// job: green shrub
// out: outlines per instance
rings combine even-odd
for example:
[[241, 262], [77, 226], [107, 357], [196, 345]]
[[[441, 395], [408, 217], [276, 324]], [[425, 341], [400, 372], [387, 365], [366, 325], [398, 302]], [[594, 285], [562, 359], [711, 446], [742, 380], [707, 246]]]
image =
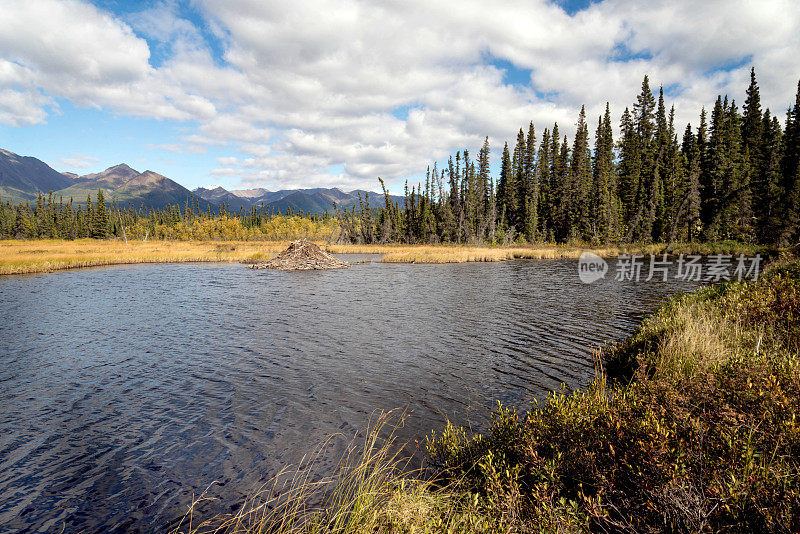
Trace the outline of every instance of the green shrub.
[[428, 438], [428, 451], [446, 481], [464, 492], [474, 492], [491, 505], [491, 513], [511, 529], [522, 532], [562, 530], [686, 532], [727, 530], [737, 532], [796, 532], [800, 527], [800, 360], [800, 263], [776, 268], [756, 282], [728, 283], [671, 299], [632, 336], [610, 352], [611, 368], [628, 371], [628, 378], [608, 387], [601, 369], [596, 380], [583, 391], [552, 393], [547, 402], [523, 415], [499, 406], [486, 434], [471, 436], [464, 430], [448, 426], [442, 435]]

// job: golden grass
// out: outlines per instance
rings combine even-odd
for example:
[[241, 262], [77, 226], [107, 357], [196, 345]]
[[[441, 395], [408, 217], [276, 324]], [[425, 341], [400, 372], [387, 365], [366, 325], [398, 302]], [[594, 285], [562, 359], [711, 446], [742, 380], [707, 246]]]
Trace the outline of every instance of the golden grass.
[[692, 377], [697, 371], [706, 370], [716, 364], [730, 360], [741, 346], [743, 336], [740, 324], [714, 309], [705, 302], [690, 304], [677, 308], [669, 320], [675, 326], [665, 329], [666, 333], [661, 340], [652, 364], [656, 372], [673, 376]]
[[0, 275], [48, 272], [57, 270], [106, 265], [149, 263], [211, 262], [236, 262], [248, 259], [259, 259], [269, 257], [287, 246], [288, 242], [176, 242], [131, 240], [127, 244], [123, 241], [82, 239], [74, 241], [52, 240], [16, 240], [0, 241]]
[[383, 261], [391, 263], [452, 263], [475, 262], [490, 262], [520, 259], [576, 259], [586, 250], [603, 257], [610, 257], [629, 251], [649, 254], [659, 251], [664, 245], [649, 245], [633, 247], [604, 247], [598, 248], [545, 244], [542, 245], [504, 246], [440, 245], [329, 245], [326, 250], [335, 253], [354, 253], [361, 254], [374, 253], [383, 254]]
[[[127, 244], [120, 240], [99, 240], [85, 239], [72, 241], [44, 240], [0, 240], [0, 275], [40, 273], [64, 269], [109, 265], [146, 263], [209, 262], [236, 262], [248, 259], [267, 259], [288, 246], [289, 241], [144, 241], [131, 239]], [[603, 257], [611, 257], [625, 253], [652, 254], [661, 252], [665, 246], [661, 244], [598, 247], [544, 244], [505, 246], [473, 245], [404, 245], [400, 244], [378, 245], [325, 245], [327, 252], [341, 254], [381, 254], [385, 263], [443, 263], [490, 262], [520, 259], [576, 259], [586, 250]], [[714, 250], [714, 244], [694, 245], [684, 245], [680, 252], [699, 251], [710, 253]], [[315, 241], [318, 245], [325, 246], [321, 241]]]
[[[236, 262], [248, 259], [267, 259], [288, 246], [288, 241], [152, 241], [130, 240], [127, 244], [120, 240], [102, 240], [84, 239], [72, 241], [44, 240], [14, 240], [0, 241], [0, 275], [38, 273], [66, 269], [110, 265], [146, 263], [215, 262]], [[573, 258], [578, 256], [582, 249], [563, 247], [493, 247], [434, 245], [328, 245], [326, 251], [334, 253], [354, 253], [383, 254], [386, 262], [425, 263], [440, 263], [486, 261], [500, 261], [518, 258]], [[594, 249], [597, 254], [613, 255], [616, 249]]]

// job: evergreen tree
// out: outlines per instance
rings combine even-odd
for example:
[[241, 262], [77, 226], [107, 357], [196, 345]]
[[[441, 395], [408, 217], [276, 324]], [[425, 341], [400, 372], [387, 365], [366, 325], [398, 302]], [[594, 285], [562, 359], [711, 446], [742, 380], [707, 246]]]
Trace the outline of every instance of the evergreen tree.
[[782, 167], [782, 182], [783, 206], [782, 213], [784, 226], [782, 232], [781, 241], [786, 244], [797, 244], [800, 239], [800, 185], [800, 81], [798, 87], [794, 106], [788, 110], [784, 135], [784, 151]]
[[459, 178], [454, 166], [453, 159], [451, 156], [448, 163], [448, 174], [450, 189], [449, 199], [450, 201], [450, 215], [446, 229], [449, 237], [449, 241], [460, 243], [461, 239], [459, 220], [461, 213], [460, 189]]
[[632, 115], [626, 107], [623, 113], [620, 125], [621, 135], [619, 146], [619, 193], [621, 205], [621, 212], [625, 227], [626, 235], [632, 235], [632, 224], [639, 210], [637, 199], [641, 181], [641, 170], [639, 140]]
[[682, 144], [682, 154], [685, 167], [683, 175], [685, 179], [684, 184], [679, 193], [680, 202], [675, 213], [674, 229], [671, 234], [670, 242], [674, 242], [677, 231], [683, 221], [685, 221], [685, 239], [692, 242], [700, 232], [700, 211], [701, 207], [700, 188], [700, 179], [702, 163], [701, 143], [692, 133], [691, 125], [687, 125]]
[[512, 163], [511, 181], [506, 189], [507, 196], [506, 199], [507, 210], [509, 225], [514, 227], [518, 233], [522, 229], [524, 216], [525, 175], [527, 146], [523, 129], [520, 127], [513, 152]]
[[[750, 181], [751, 175], [748, 171], [750, 166], [748, 150], [743, 150], [742, 127], [742, 117], [737, 108], [734, 100], [729, 107], [726, 119], [726, 142], [731, 156], [724, 186], [726, 191], [724, 202], [726, 228], [724, 234], [725, 238], [746, 242], [752, 241], [754, 230], [753, 226], [752, 187]], [[754, 157], [758, 160], [757, 150]]]
[[91, 232], [93, 238], [104, 239], [108, 237], [108, 214], [102, 189], [98, 189], [97, 197], [97, 201], [94, 212]]
[[675, 126], [675, 109], [674, 105], [669, 109], [667, 133], [668, 140], [665, 171], [662, 177], [664, 206], [664, 210], [660, 224], [661, 231], [658, 237], [659, 240], [669, 239], [674, 241], [672, 226], [679, 223], [678, 211], [681, 202], [682, 194], [687, 189], [686, 164], [679, 144]]
[[567, 215], [568, 234], [570, 238], [585, 239], [591, 235], [590, 220], [590, 197], [592, 180], [591, 169], [591, 157], [588, 136], [588, 126], [586, 122], [584, 105], [582, 106], [578, 117], [577, 130], [573, 146], [569, 177], [569, 186], [572, 194], [567, 197], [568, 202]]
[[656, 104], [649, 86], [649, 77], [645, 76], [642, 83], [641, 91], [633, 108], [634, 125], [636, 130], [640, 169], [639, 174], [639, 181], [635, 201], [637, 209], [636, 214], [631, 218], [628, 238], [648, 241], [652, 239], [653, 228], [656, 216], [656, 210], [659, 192], [659, 177], [655, 162], [656, 154], [654, 113]]
[[552, 239], [551, 234], [552, 229], [551, 222], [551, 211], [550, 207], [551, 201], [551, 184], [550, 173], [552, 157], [549, 129], [545, 128], [542, 137], [542, 141], [539, 147], [537, 162], [537, 181], [538, 187], [537, 210], [539, 222], [538, 231], [541, 236], [544, 240]]
[[743, 107], [742, 124], [742, 148], [748, 161], [749, 167], [745, 170], [751, 178], [756, 196], [760, 196], [763, 192], [760, 187], [763, 182], [764, 164], [763, 160], [764, 142], [764, 128], [763, 112], [761, 108], [760, 92], [756, 79], [754, 68], [751, 68], [750, 79], [750, 84], [746, 92], [747, 96]]
[[532, 120], [529, 125], [528, 134], [526, 140], [526, 146], [524, 166], [524, 187], [522, 188], [524, 201], [523, 204], [523, 230], [527, 241], [532, 242], [536, 237], [536, 232], [538, 224], [538, 190], [539, 188], [536, 173], [536, 139], [535, 128]]
[[728, 155], [725, 148], [724, 137], [724, 118], [726, 110], [721, 95], [718, 95], [711, 116], [710, 133], [708, 142], [706, 168], [703, 174], [704, 181], [702, 185], [702, 214], [704, 236], [705, 240], [713, 240], [718, 238], [719, 232], [719, 214], [721, 207], [721, 197], [725, 170], [728, 165]]
[[558, 202], [554, 204], [555, 208], [555, 213], [554, 224], [556, 239], [562, 241], [566, 241], [570, 236], [570, 226], [569, 216], [571, 204], [570, 199], [571, 192], [570, 188], [570, 154], [567, 136], [565, 135], [559, 144], [560, 150], [555, 161], [554, 179], [559, 193]]
[[[479, 153], [478, 164], [477, 199], [477, 211], [476, 215], [477, 227], [477, 234], [479, 239], [485, 239], [490, 226], [488, 219], [494, 216], [491, 214], [490, 183], [490, 150], [489, 141], [487, 136]], [[492, 229], [492, 234], [494, 225], [491, 223]]]
[[94, 208], [90, 194], [87, 194], [86, 208], [85, 223], [82, 227], [80, 237], [93, 237], [94, 230], [96, 226], [94, 219], [96, 215], [96, 211]]
[[501, 231], [505, 231], [505, 227], [509, 225], [509, 214], [513, 214], [513, 210], [508, 207], [513, 205], [514, 182], [512, 178], [513, 170], [508, 147], [507, 141], [504, 146], [501, 162], [500, 176], [498, 184], [497, 196], [500, 213], [500, 223]]
[[565, 223], [563, 214], [562, 203], [565, 194], [564, 167], [562, 163], [561, 141], [559, 135], [558, 123], [554, 123], [552, 134], [552, 138], [550, 159], [550, 204], [548, 210], [550, 213], [550, 225], [552, 229], [552, 239], [555, 241], [563, 239]]
[[759, 243], [777, 244], [780, 240], [781, 236], [782, 219], [781, 206], [783, 195], [781, 180], [781, 160], [783, 152], [782, 129], [777, 117], [770, 117], [770, 111], [766, 110], [762, 119], [763, 142], [763, 155], [761, 172], [758, 177], [759, 183], [753, 190], [755, 195], [754, 210], [757, 223], [756, 237]]
[[595, 138], [595, 146], [593, 164], [593, 191], [590, 199], [592, 228], [592, 239], [611, 243], [619, 238], [619, 204], [616, 193], [616, 180], [614, 174], [613, 134], [609, 104], [607, 102], [604, 116], [598, 119], [598, 126]]

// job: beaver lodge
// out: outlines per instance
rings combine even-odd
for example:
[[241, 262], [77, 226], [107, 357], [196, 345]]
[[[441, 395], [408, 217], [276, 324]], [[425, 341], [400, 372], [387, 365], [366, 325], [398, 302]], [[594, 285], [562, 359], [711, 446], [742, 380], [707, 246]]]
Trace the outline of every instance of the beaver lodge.
[[300, 240], [291, 243], [288, 248], [269, 260], [250, 262], [247, 267], [255, 269], [297, 270], [310, 270], [333, 269], [349, 267], [349, 263], [336, 259], [315, 244], [304, 240]]

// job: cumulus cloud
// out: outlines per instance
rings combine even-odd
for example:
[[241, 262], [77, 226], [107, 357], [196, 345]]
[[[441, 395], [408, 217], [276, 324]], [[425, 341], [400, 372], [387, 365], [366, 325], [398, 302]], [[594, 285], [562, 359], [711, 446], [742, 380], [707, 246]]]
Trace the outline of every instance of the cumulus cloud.
[[[99, 107], [125, 114], [185, 122], [194, 132], [149, 148], [171, 152], [205, 153], [211, 145], [231, 150], [209, 175], [240, 178], [242, 186], [290, 187], [324, 185], [374, 188], [377, 175], [396, 185], [405, 177], [419, 175], [428, 163], [464, 146], [475, 150], [488, 134], [496, 156], [505, 139], [513, 140], [516, 130], [533, 120], [539, 131], [557, 121], [562, 132], [572, 134], [580, 104], [594, 121], [609, 100], [615, 120], [634, 99], [644, 74], [668, 88], [668, 104], [675, 103], [679, 126], [696, 119], [700, 106], [712, 104], [717, 92], [728, 93], [742, 102], [750, 64], [757, 67], [764, 103], [780, 114], [792, 98], [800, 69], [800, 13], [793, 0], [745, 1], [697, 0], [671, 1], [604, 0], [572, 15], [546, 0], [502, 0], [488, 5], [477, 0], [422, 1], [314, 0], [289, 3], [276, 0], [194, 0], [190, 6], [200, 16], [202, 28], [185, 16], [186, 6], [173, 0], [163, 2], [122, 19], [79, 0], [0, 0], [0, 122], [17, 126], [44, 121], [54, 98], [67, 98], [78, 105]], [[502, 65], [512, 65], [531, 76], [528, 84], [509, 84]]]
[[0, 86], [0, 123], [7, 124], [15, 127], [41, 123], [45, 121], [47, 114], [45, 110], [45, 106], [52, 104], [52, 100], [39, 93], [36, 89], [21, 90]]
[[[150, 65], [150, 50], [146, 41], [134, 33], [130, 26], [87, 3], [76, 0], [32, 0], [28, 1], [0, 0], [0, 53], [4, 66], [0, 68], [0, 88], [20, 86], [24, 79], [28, 96], [40, 91], [53, 97], [67, 98], [78, 106], [103, 108], [139, 117], [182, 120], [214, 116], [213, 105], [201, 96], [184, 91], [172, 84], [164, 83], [164, 74]], [[23, 108], [21, 113], [4, 121], [10, 124], [31, 122], [30, 114]], [[14, 65], [15, 76], [9, 76], [8, 64]]]

